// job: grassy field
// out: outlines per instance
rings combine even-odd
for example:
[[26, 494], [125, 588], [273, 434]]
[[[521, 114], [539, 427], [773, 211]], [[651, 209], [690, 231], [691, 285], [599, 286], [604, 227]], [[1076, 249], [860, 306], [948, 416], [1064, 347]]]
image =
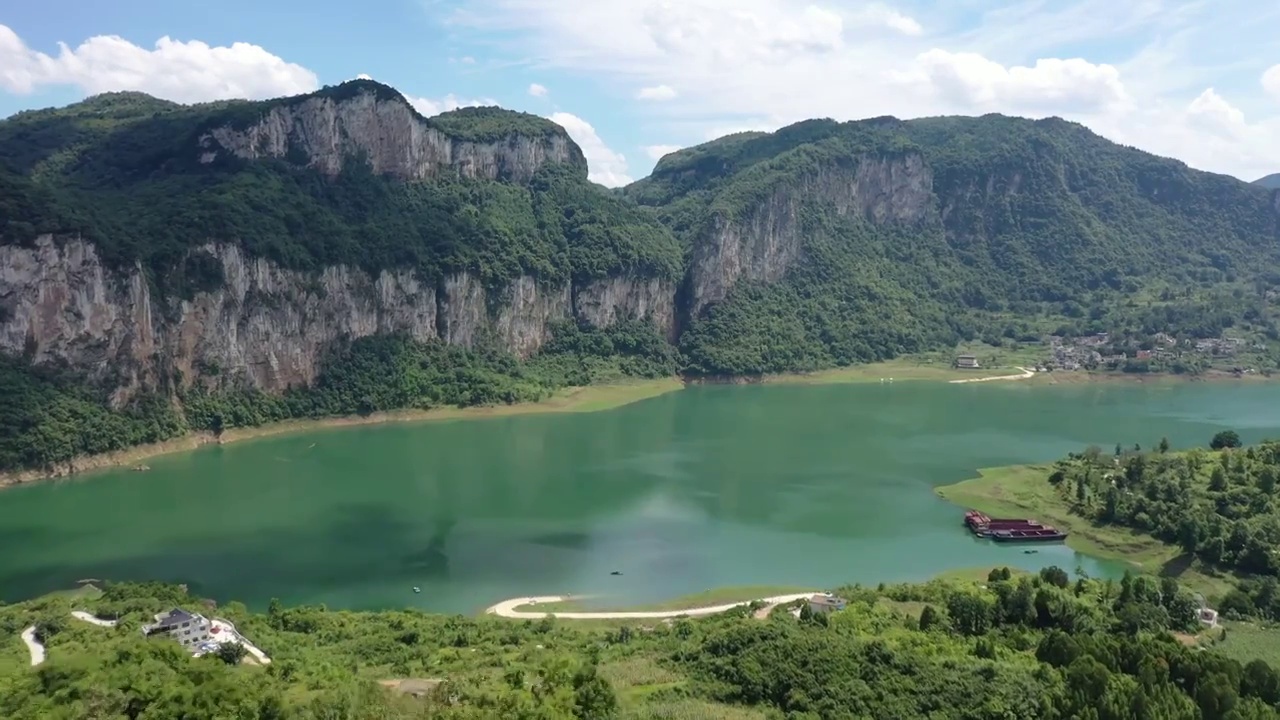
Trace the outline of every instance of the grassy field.
[[524, 612], [606, 612], [611, 611], [628, 612], [666, 611], [709, 607], [730, 603], [747, 602], [766, 597], [816, 591], [810, 587], [780, 585], [776, 586], [764, 585], [760, 586], [730, 586], [679, 597], [655, 603], [641, 604], [627, 604], [624, 600], [615, 603], [599, 597], [589, 597], [558, 602], [519, 606], [516, 610]]
[[1225, 626], [1225, 637], [1212, 645], [1216, 652], [1244, 663], [1257, 659], [1263, 660], [1273, 667], [1280, 667], [1280, 626], [1263, 624], [1252, 622], [1228, 622]]
[[1206, 595], [1220, 595], [1231, 587], [1228, 582], [1182, 562], [1180, 549], [1122, 527], [1098, 525], [1071, 512], [1068, 502], [1046, 479], [1053, 469], [1047, 465], [1022, 465], [979, 470], [979, 477], [935, 489], [940, 496], [957, 505], [982, 511], [992, 516], [1025, 517], [1042, 521], [1069, 532], [1067, 545], [1084, 554], [1131, 564], [1136, 570], [1159, 575], [1168, 574], [1177, 576], [1181, 582]]

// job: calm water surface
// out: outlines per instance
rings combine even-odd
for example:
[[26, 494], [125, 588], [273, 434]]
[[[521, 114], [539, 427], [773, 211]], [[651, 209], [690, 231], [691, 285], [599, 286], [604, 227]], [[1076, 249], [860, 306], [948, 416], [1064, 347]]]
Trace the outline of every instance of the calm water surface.
[[1050, 564], [1106, 575], [1118, 570], [1057, 545], [1034, 554], [972, 538], [960, 528], [960, 509], [937, 498], [931, 488], [973, 476], [976, 468], [1053, 459], [1091, 444], [1153, 444], [1166, 435], [1175, 447], [1203, 444], [1219, 429], [1235, 428], [1247, 443], [1280, 433], [1280, 384], [1110, 385], [1031, 387], [1008, 384], [962, 385], [899, 382], [893, 385], [698, 387], [606, 412], [351, 428], [272, 438], [153, 459], [151, 473], [108, 472], [80, 481], [36, 485], [0, 492], [0, 596], [9, 601], [67, 586], [80, 578], [153, 579], [185, 582], [201, 594], [263, 608], [270, 599], [352, 608], [419, 606], [431, 610], [471, 612], [510, 596], [547, 593], [602, 593], [606, 598], [650, 601], [739, 583], [827, 585], [924, 579], [946, 569], [1002, 564], [1032, 568]]

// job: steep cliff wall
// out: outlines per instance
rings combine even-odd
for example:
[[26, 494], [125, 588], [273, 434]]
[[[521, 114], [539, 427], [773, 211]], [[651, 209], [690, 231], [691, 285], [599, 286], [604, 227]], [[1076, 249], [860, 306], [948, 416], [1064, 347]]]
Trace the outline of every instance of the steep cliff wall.
[[510, 135], [492, 142], [476, 142], [455, 138], [424, 119], [403, 100], [379, 98], [375, 92], [363, 92], [340, 100], [325, 96], [313, 96], [299, 102], [274, 105], [255, 122], [240, 129], [230, 124], [210, 129], [199, 138], [201, 163], [213, 163], [223, 151], [249, 161], [264, 157], [305, 159], [307, 165], [327, 175], [338, 174], [346, 163], [361, 155], [374, 172], [406, 180], [419, 180], [438, 176], [443, 171], [455, 172], [465, 178], [526, 182], [547, 162], [580, 165], [585, 172], [585, 162], [580, 151], [565, 134]]
[[549, 337], [552, 323], [574, 317], [601, 328], [622, 319], [650, 316], [668, 334], [674, 323], [674, 292], [669, 282], [626, 277], [594, 281], [575, 291], [568, 283], [547, 285], [523, 275], [490, 299], [479, 281], [466, 272], [448, 276], [439, 283], [425, 283], [410, 271], [384, 271], [376, 276], [345, 266], [329, 267], [317, 276], [285, 270], [264, 259], [246, 257], [236, 245], [213, 244], [200, 248], [219, 262], [225, 280], [218, 291], [198, 293], [189, 300], [155, 297], [140, 267], [118, 272], [104, 266], [90, 242], [41, 236], [32, 247], [0, 246], [0, 351], [29, 355], [35, 363], [65, 362], [118, 385], [117, 400], [125, 399], [140, 387], [155, 387], [177, 370], [182, 383], [243, 384], [271, 392], [314, 381], [326, 349], [339, 339], [402, 331], [420, 340], [439, 339], [469, 347], [484, 333], [492, 333], [514, 353], [524, 357], [536, 352]]
[[779, 281], [799, 256], [804, 238], [800, 212], [807, 202], [828, 206], [841, 216], [859, 215], [876, 224], [921, 221], [933, 207], [933, 174], [920, 155], [912, 154], [896, 157], [862, 157], [823, 167], [797, 178], [788, 178], [774, 187], [758, 202], [736, 214], [718, 213], [704, 236], [695, 245], [689, 274], [690, 316], [695, 316], [706, 306], [723, 300], [734, 285], [741, 280], [772, 282]]

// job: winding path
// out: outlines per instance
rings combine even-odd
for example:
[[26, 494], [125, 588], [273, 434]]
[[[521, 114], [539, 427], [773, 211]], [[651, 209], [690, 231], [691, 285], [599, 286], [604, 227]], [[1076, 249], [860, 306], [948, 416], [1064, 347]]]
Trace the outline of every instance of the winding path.
[[117, 620], [104, 620], [84, 611], [72, 611], [71, 614], [74, 618], [102, 627], [110, 628], [116, 626]]
[[28, 648], [30, 655], [30, 661], [32, 666], [37, 666], [41, 664], [45, 661], [45, 647], [35, 638], [36, 626], [33, 625], [23, 630], [21, 634], [21, 638]]
[[957, 379], [948, 382], [955, 384], [996, 381], [1020, 380], [1029, 378], [1035, 375], [1035, 371], [1016, 365], [1015, 369], [1022, 371], [1021, 374], [991, 376], [985, 377]]
[[770, 605], [783, 604], [811, 597], [815, 591], [810, 592], [740, 601], [725, 604], [675, 610], [657, 611], [608, 611], [546, 612], [520, 611], [515, 608], [532, 604], [561, 602], [567, 598], [560, 596], [540, 596], [509, 599], [487, 608], [486, 613], [514, 619], [540, 619], [549, 616], [564, 619], [659, 619], [717, 614], [753, 602], [761, 602]]

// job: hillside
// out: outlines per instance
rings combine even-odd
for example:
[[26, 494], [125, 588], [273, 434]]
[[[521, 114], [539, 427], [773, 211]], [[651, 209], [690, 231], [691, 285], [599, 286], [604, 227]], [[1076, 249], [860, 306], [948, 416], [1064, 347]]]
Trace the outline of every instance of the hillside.
[[[1264, 189], [1110, 143], [1079, 125], [1054, 118], [1036, 121], [991, 115], [978, 118], [946, 117], [901, 122], [890, 117], [842, 124], [827, 120], [806, 121], [769, 134], [735, 135], [665, 156], [651, 175], [627, 188], [626, 195], [655, 211], [691, 251], [686, 286], [690, 315], [681, 343], [690, 364], [701, 372], [738, 374], [870, 361], [975, 337], [1033, 337], [1064, 327], [1069, 334], [1143, 329], [1173, 333], [1222, 322], [1213, 316], [1272, 317], [1260, 289], [1280, 287], [1280, 201]], [[1232, 285], [1249, 287], [1250, 301], [1221, 291]], [[1132, 308], [1131, 300], [1142, 293], [1159, 302]], [[1261, 323], [1275, 335], [1273, 321]]]
[[[1164, 718], [1276, 718], [1280, 681], [1261, 644], [1249, 645], [1247, 624], [1227, 635], [1197, 628], [1197, 600], [1170, 580], [1128, 576], [1119, 582], [1072, 578], [1058, 567], [1030, 576], [992, 570], [983, 584], [961, 580], [836, 590], [849, 606], [824, 614], [803, 603], [796, 618], [784, 606], [761, 618], [750, 604], [710, 617], [644, 625], [622, 621], [522, 620], [436, 615], [410, 609], [362, 613], [272, 604], [255, 613], [236, 602], [216, 607], [174, 586], [110, 584], [102, 589], [60, 594], [0, 608], [0, 629], [9, 639], [0, 649], [0, 713], [8, 720], [85, 717], [278, 718], [282, 720], [439, 718], [608, 719], [906, 718], [1008, 720]], [[171, 638], [142, 636], [139, 626], [176, 607], [228, 620], [271, 661], [268, 666], [223, 649], [195, 658]], [[19, 635], [26, 627], [45, 652], [35, 669]], [[71, 615], [74, 610], [109, 620], [101, 625]]]
[[1280, 189], [1280, 173], [1275, 173], [1254, 181], [1254, 184], [1270, 189]]
[[[394, 89], [369, 81], [354, 81], [291, 99], [182, 106], [134, 93], [107, 93], [64, 108], [25, 112], [0, 123], [0, 386], [13, 401], [0, 411], [0, 467], [62, 468], [77, 456], [180, 435], [297, 417], [537, 399], [560, 387], [639, 375], [751, 375], [847, 365], [981, 341], [990, 346], [1110, 331], [1117, 354], [1149, 349], [1158, 332], [1188, 343], [1229, 333], [1263, 371], [1280, 360], [1280, 194], [1110, 143], [1073, 123], [1003, 117], [807, 121], [770, 133], [740, 133], [666, 156], [649, 177], [615, 193], [588, 182], [583, 154], [561, 127], [535, 116], [493, 108], [468, 108], [425, 119]], [[1204, 364], [1171, 351], [1125, 368], [1195, 373]]]

